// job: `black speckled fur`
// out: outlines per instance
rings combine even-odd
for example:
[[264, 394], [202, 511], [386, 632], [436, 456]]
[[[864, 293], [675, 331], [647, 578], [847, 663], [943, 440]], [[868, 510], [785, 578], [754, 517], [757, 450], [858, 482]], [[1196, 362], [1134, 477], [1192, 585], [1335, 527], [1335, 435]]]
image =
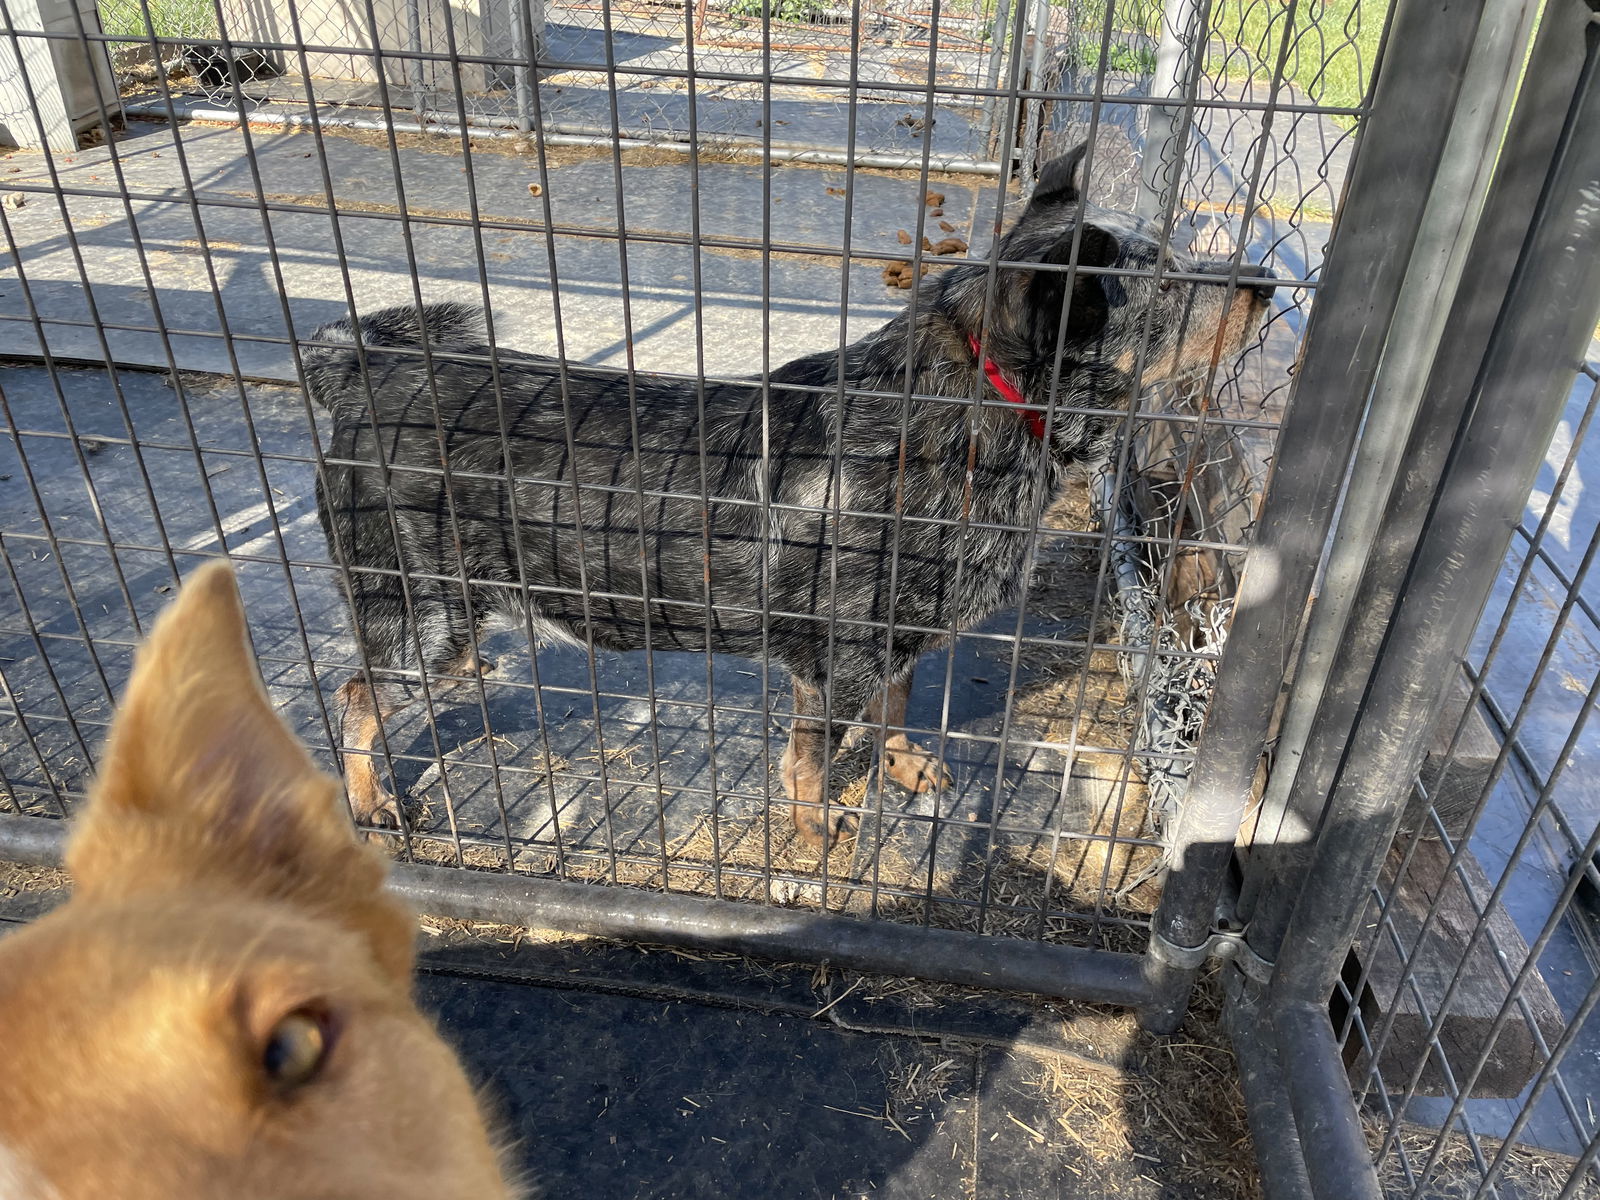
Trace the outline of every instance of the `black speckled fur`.
[[[319, 329], [315, 340], [352, 342], [350, 349], [308, 347], [304, 353], [312, 396], [335, 416], [330, 457], [372, 465], [331, 465], [317, 502], [326, 533], [350, 566], [409, 572], [413, 629], [396, 575], [354, 573], [355, 626], [375, 669], [439, 672], [464, 656], [473, 625], [492, 615], [529, 619], [541, 635], [619, 650], [710, 650], [777, 659], [803, 687], [830, 694], [834, 721], [856, 719], [885, 684], [903, 679], [944, 630], [968, 627], [1015, 600], [1025, 557], [1025, 535], [981, 527], [1028, 524], [1070, 467], [1101, 459], [1134, 387], [1130, 367], [1149, 318], [1144, 382], [1165, 353], [1184, 368], [1211, 357], [1220, 321], [1239, 320], [1253, 334], [1271, 291], [1260, 268], [1247, 268], [1240, 288], [1079, 273], [1068, 306], [1065, 273], [1001, 269], [986, 322], [987, 267], [971, 263], [942, 271], [922, 284], [915, 324], [904, 314], [843, 351], [846, 398], [784, 385], [836, 386], [840, 352], [809, 354], [771, 372], [770, 459], [763, 469], [761, 391], [755, 383], [708, 383], [702, 424], [695, 385], [636, 374], [637, 458], [628, 377], [618, 370], [569, 367], [565, 402], [556, 360], [497, 350], [492, 370], [473, 307], [453, 304], [381, 311], [359, 321], [365, 366], [347, 322]], [[1129, 218], [1088, 208], [1078, 198], [1079, 149], [1046, 167], [1028, 207], [1002, 243], [1002, 260], [1066, 264], [1081, 221], [1080, 265], [1151, 270], [1160, 247]], [[1049, 447], [981, 380], [967, 338], [983, 334], [989, 356], [1033, 403], [1048, 403], [1064, 307], [1067, 321]], [[966, 399], [983, 394], [968, 494], [970, 404], [853, 395], [856, 391], [904, 393], [909, 359], [915, 393]], [[902, 510], [896, 587], [889, 587], [898, 483]], [[1225, 270], [1227, 266], [1174, 259], [1168, 270]], [[901, 480], [901, 422], [908, 428]], [[453, 477], [447, 493], [440, 444]], [[504, 484], [508, 452], [515, 494]], [[892, 648], [883, 628], [893, 612]]]

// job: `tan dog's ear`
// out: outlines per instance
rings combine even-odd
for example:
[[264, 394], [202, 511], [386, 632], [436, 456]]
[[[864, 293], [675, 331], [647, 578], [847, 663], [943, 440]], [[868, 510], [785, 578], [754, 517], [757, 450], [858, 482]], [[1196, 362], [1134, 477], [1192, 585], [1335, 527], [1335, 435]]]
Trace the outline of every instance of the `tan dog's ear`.
[[233, 572], [221, 562], [195, 572], [138, 651], [129, 684], [112, 724], [87, 809], [68, 847], [67, 862], [80, 895], [116, 897], [198, 884], [258, 898], [286, 899], [367, 934], [383, 967], [406, 977], [412, 964], [412, 928], [403, 908], [383, 893], [383, 859], [355, 839], [336, 780], [317, 769], [304, 747], [274, 712], [258, 673]]

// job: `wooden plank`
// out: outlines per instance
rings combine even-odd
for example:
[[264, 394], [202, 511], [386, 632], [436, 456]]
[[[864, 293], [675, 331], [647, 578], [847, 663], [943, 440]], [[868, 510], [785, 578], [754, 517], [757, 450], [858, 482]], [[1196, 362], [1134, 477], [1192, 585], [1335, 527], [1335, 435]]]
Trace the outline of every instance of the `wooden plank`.
[[[1528, 946], [1510, 917], [1497, 905], [1487, 916], [1487, 931], [1469, 957], [1465, 951], [1479, 916], [1459, 876], [1446, 870], [1449, 856], [1442, 842], [1419, 842], [1388, 916], [1409, 958], [1403, 963], [1388, 929], [1380, 927], [1376, 902], [1370, 903], [1353, 959], [1370, 971], [1360, 1001], [1366, 1029], [1374, 1037], [1392, 1005], [1395, 1023], [1379, 1060], [1385, 1085], [1394, 1090], [1403, 1089], [1419, 1062], [1424, 1064], [1419, 1084], [1420, 1095], [1447, 1095], [1446, 1077], [1426, 1037], [1459, 962], [1467, 961], [1438, 1037], [1456, 1081], [1461, 1084], [1489, 1040], [1491, 1024], [1510, 993], [1508, 976], [1515, 976], [1527, 958]], [[1534, 1026], [1551, 1045], [1566, 1027], [1563, 1015], [1537, 969], [1526, 978], [1520, 994], [1528, 1007], [1528, 1016], [1514, 1007], [1498, 1034], [1471, 1095], [1478, 1098], [1517, 1097], [1545, 1060], [1532, 1031]], [[1476, 897], [1488, 897], [1492, 887], [1470, 852], [1460, 864]], [[1352, 1037], [1346, 1060], [1354, 1079], [1364, 1078], [1369, 1059], [1358, 1038]], [[1386, 861], [1379, 887], [1388, 895], [1402, 859], [1398, 847]], [[1441, 897], [1440, 909], [1418, 947], [1423, 918], [1435, 896]], [[1503, 968], [1495, 949], [1505, 956]]]
[[1458, 673], [1432, 734], [1419, 780], [1427, 795], [1416, 789], [1402, 821], [1402, 832], [1420, 830], [1423, 838], [1436, 839], [1439, 831], [1427, 816], [1427, 807], [1431, 803], [1452, 841], [1463, 836], [1471, 813], [1486, 785], [1502, 745], [1488, 724], [1480, 705], [1474, 704], [1452, 755], [1449, 747], [1471, 699], [1471, 689], [1464, 675]]

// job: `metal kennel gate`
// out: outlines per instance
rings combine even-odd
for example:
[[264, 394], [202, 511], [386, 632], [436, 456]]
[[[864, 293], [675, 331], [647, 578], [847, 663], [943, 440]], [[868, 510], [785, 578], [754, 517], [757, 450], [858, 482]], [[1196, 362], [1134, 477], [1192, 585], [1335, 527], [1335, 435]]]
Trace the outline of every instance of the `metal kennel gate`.
[[[844, 125], [832, 172], [827, 155], [785, 144], [774, 54], [796, 53], [766, 6], [756, 9], [761, 72], [698, 55], [707, 7], [679, 9], [674, 42], [630, 74], [617, 57], [639, 14], [601, 5], [601, 45], [544, 58], [549, 31], [516, 5], [422, 39], [422, 14], [367, 12], [349, 37], [311, 38], [292, 3], [273, 32], [239, 36], [226, 5], [166, 10], [141, 0], [135, 18], [0, 0], [0, 120], [12, 139], [49, 147], [0, 159], [0, 223], [11, 260], [0, 284], [4, 609], [0, 614], [0, 854], [52, 863], [140, 633], [194, 563], [222, 555], [238, 566], [269, 690], [330, 767], [341, 752], [330, 694], [357, 666], [340, 607], [349, 576], [317, 531], [309, 486], [326, 468], [327, 419], [304, 395], [300, 340], [334, 316], [449, 297], [486, 305], [496, 343], [698, 383], [754, 372], [861, 335], [918, 295], [894, 282], [970, 258], [997, 273], [993, 235], [1025, 202], [932, 136], [951, 104], [984, 114], [1023, 176], [1081, 133], [1092, 197], [1141, 212], [1162, 241], [1277, 269], [1281, 298], [1251, 354], [1195, 383], [1150, 389], [1124, 418], [1109, 470], [1027, 520], [1031, 577], [1021, 604], [933, 655], [907, 725], [955, 767], [950, 790], [911, 797], [876, 778], [861, 750], [834, 763], [835, 804], [860, 810], [859, 835], [833, 856], [808, 855], [785, 829], [775, 742], [786, 705], [765, 662], [532, 650], [532, 624], [490, 638], [493, 675], [419, 680], [426, 703], [384, 737], [381, 760], [410, 793], [394, 882], [421, 909], [443, 915], [752, 953], [1138, 1007], [1152, 1030], [1175, 1028], [1202, 967], [1219, 957], [1264, 1179], [1272, 1196], [1378, 1196], [1377, 1153], [1390, 1191], [1425, 1196], [1437, 1154], [1407, 1150], [1407, 1105], [1438, 1061], [1456, 1102], [1439, 1119], [1469, 1142], [1476, 1194], [1496, 1195], [1507, 1162], [1476, 1133], [1469, 1102], [1484, 1063], [1453, 1063], [1441, 1037], [1460, 987], [1427, 999], [1423, 1056], [1393, 1057], [1401, 1017], [1372, 981], [1384, 971], [1419, 992], [1397, 898], [1419, 852], [1384, 866], [1420, 770], [1426, 799], [1461, 761], [1459, 733], [1430, 777], [1425, 743], [1547, 445], [1595, 310], [1593, 14], [1584, 3], [1429, 5], [1171, 5], [1163, 16], [1074, 13], [1051, 56], [1049, 7], [963, 15], [993, 30], [979, 80], [940, 73], [938, 3], [914, 78], [865, 78], [860, 53], [817, 59], [816, 86], [847, 101], [803, 116]], [[1560, 1195], [1582, 1195], [1595, 1154], [1594, 1125], [1557, 1074], [1594, 1004], [1592, 986], [1553, 1030], [1533, 1013], [1522, 962], [1506, 994], [1544, 1056], [1528, 1086], [1564, 1096], [1579, 1143]], [[689, 139], [668, 154], [635, 144], [624, 95], [643, 80], [681, 87]], [[734, 150], [699, 125], [702, 95], [749, 90], [762, 117]], [[567, 71], [599, 78], [600, 124], [573, 133], [543, 111]], [[526, 139], [500, 138], [473, 109], [471, 74], [515, 97]], [[1568, 825], [1577, 872], [1550, 909], [1555, 924], [1592, 871], [1593, 839]], [[1468, 831], [1434, 807], [1452, 873], [1465, 878]], [[362, 64], [361, 93], [320, 76], [331, 56]], [[1349, 1079], [1385, 1120], [1370, 1150]], [[1372, 893], [1399, 974], [1362, 925]], [[889, 124], [906, 140], [882, 159], [863, 131]], [[1488, 691], [1472, 658], [1462, 730]], [[1486, 931], [1501, 900], [1466, 882]], [[860, 4], [845, 19], [847, 51], [867, 40]]]

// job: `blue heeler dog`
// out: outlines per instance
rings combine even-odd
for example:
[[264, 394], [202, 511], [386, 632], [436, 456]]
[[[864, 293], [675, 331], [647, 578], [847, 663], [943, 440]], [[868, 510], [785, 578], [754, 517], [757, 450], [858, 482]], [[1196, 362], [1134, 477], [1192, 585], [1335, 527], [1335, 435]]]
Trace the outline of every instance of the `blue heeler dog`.
[[334, 417], [331, 459], [318, 504], [329, 542], [351, 569], [354, 626], [373, 672], [341, 688], [348, 789], [357, 819], [388, 824], [397, 816], [370, 753], [384, 721], [408, 702], [417, 672], [473, 672], [477, 628], [490, 616], [510, 616], [544, 638], [621, 650], [703, 650], [775, 659], [791, 672], [796, 712], [780, 773], [799, 835], [822, 849], [850, 827], [849, 811], [823, 804], [824, 767], [851, 721], [888, 727], [880, 758], [886, 776], [915, 792], [947, 785], [945, 766], [906, 738], [903, 713], [917, 657], [1017, 600], [1028, 540], [1019, 527], [1063, 486], [1068, 468], [1103, 460], [1139, 380], [1148, 385], [1209, 368], [1253, 339], [1274, 291], [1269, 270], [1245, 265], [1229, 288], [1230, 264], [1168, 255], [1163, 272], [1217, 275], [1217, 283], [1153, 278], [1163, 247], [1133, 219], [1090, 207], [1079, 195], [1080, 148], [1045, 166], [1025, 211], [1001, 242], [1000, 260], [1058, 268], [1000, 267], [992, 296], [986, 265], [959, 264], [922, 283], [914, 321], [905, 314], [842, 351], [817, 352], [773, 370], [766, 418], [755, 382], [717, 383], [695, 384], [635, 375], [636, 444], [628, 378], [620, 371], [572, 366], [564, 388], [556, 361], [487, 347], [475, 308], [456, 304], [394, 309], [320, 328], [304, 354], [311, 393]]

